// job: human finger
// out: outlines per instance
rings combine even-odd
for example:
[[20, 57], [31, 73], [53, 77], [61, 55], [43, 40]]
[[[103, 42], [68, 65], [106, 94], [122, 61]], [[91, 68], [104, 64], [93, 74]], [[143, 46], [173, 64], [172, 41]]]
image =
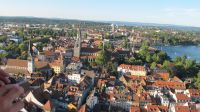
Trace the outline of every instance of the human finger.
[[0, 80], [4, 81], [6, 83], [10, 83], [10, 80], [7, 78], [9, 78], [9, 74], [8, 74], [2, 70], [0, 68]]
[[5, 72], [1, 69], [0, 70], [0, 76], [9, 77], [9, 74]]
[[24, 93], [24, 89], [21, 87], [17, 85], [18, 86], [15, 86], [9, 90], [7, 94], [6, 93], [5, 98], [7, 98], [8, 101], [13, 102], [13, 101]]
[[4, 83], [9, 84], [10, 82], [9, 77], [4, 77], [0, 75], [0, 80], [4, 81]]
[[11, 109], [10, 112], [17, 112], [21, 110], [24, 106], [24, 105], [23, 101], [18, 101], [20, 102], [13, 103], [12, 107], [9, 109]]
[[4, 96], [9, 90], [15, 86], [18, 86], [15, 84], [10, 84], [8, 85], [4, 85], [0, 87], [0, 96]]
[[0, 80], [0, 87], [4, 85], [6, 84], [4, 82]]

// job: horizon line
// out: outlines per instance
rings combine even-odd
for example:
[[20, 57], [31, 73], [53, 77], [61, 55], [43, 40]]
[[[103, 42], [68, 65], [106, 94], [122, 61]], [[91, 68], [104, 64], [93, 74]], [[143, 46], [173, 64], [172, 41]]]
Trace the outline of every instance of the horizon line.
[[[102, 20], [86, 19], [82, 19], [72, 18], [72, 19], [60, 17], [49, 17], [33, 16], [1, 16], [0, 14], [0, 17], [17, 17], [21, 18], [19, 17], [23, 18], [22, 17], [26, 18], [45, 19], [60, 20], [71, 20], [80, 21], [84, 21], [97, 22], [108, 23], [112, 24], [112, 22], [120, 22], [124, 23], [122, 22], [126, 23], [124, 22], [129, 23], [133, 23], [131, 24], [135, 23], [144, 24], [150, 24], [145, 26], [174, 26], [185, 27], [189, 27], [200, 28], [200, 26], [184, 25], [179, 24], [167, 23], [162, 23], [150, 22], [134, 21], [117, 20]], [[132, 26], [136, 26], [134, 25], [129, 25]], [[141, 25], [144, 26], [146, 25]], [[150, 25], [151, 24], [153, 25]]]

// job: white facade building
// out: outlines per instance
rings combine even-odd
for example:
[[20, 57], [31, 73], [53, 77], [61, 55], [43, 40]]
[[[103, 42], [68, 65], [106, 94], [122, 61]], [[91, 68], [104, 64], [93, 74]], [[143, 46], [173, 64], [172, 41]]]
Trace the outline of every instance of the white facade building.
[[130, 75], [142, 76], [146, 76], [147, 72], [148, 71], [146, 71], [144, 66], [140, 66], [132, 65], [120, 64], [122, 65], [118, 66], [117, 70], [120, 75], [123, 75], [124, 73], [128, 73], [128, 72], [132, 74]]
[[68, 75], [68, 78], [70, 82], [75, 83], [80, 83], [81, 79], [81, 74], [71, 74], [73, 75]]

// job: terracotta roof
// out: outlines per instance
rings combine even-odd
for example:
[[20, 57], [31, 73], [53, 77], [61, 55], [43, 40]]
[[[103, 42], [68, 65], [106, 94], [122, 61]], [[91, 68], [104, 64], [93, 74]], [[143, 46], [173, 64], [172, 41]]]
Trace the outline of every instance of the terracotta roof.
[[190, 98], [184, 94], [180, 93], [177, 93], [176, 96], [177, 100], [190, 100]]
[[[7, 64], [7, 66], [13, 66], [22, 67], [26, 67], [27, 69], [28, 65], [28, 61], [27, 60], [13, 59], [8, 59]], [[35, 61], [35, 66], [38, 70], [39, 69], [43, 68], [48, 67], [48, 63], [43, 61]]]
[[50, 66], [49, 65], [48, 62], [40, 61], [36, 61], [35, 63], [35, 67], [38, 69], [46, 68]]
[[140, 79], [144, 79], [145, 81], [147, 77], [145, 76], [138, 76], [125, 74], [124, 76], [127, 78], [129, 78], [133, 80]]
[[154, 86], [161, 87], [167, 87], [173, 89], [186, 89], [185, 84], [180, 82], [164, 81], [159, 80], [155, 81], [152, 85]]
[[132, 65], [122, 64], [118, 66], [124, 69], [126, 69], [138, 71], [145, 71], [145, 67], [144, 66]]
[[167, 106], [153, 105], [147, 105], [147, 111], [157, 112], [161, 112], [159, 111], [164, 112], [168, 112], [168, 107]]
[[141, 111], [140, 107], [132, 106], [131, 107], [129, 112], [141, 112]]
[[7, 62], [7, 66], [14, 66], [23, 67], [27, 67], [28, 65], [27, 60], [13, 59], [8, 59]]
[[159, 105], [158, 107], [161, 112], [168, 112], [168, 110], [169, 110], [167, 106], [163, 106]]
[[54, 52], [50, 51], [44, 51], [44, 54], [47, 56], [54, 56], [56, 54]]
[[169, 80], [169, 72], [162, 72], [158, 73], [161, 78], [166, 81]]
[[133, 98], [135, 102], [141, 102], [145, 101], [146, 102], [150, 102], [148, 103], [152, 102], [150, 97], [149, 93], [143, 92], [145, 93], [141, 93], [137, 95], [134, 95], [134, 98]]
[[190, 112], [190, 110], [188, 106], [177, 106], [179, 105], [175, 106], [175, 111], [178, 112]]
[[147, 105], [147, 109], [145, 110], [149, 111], [154, 112], [159, 112], [159, 109], [157, 105]]
[[43, 110], [50, 111], [53, 109], [53, 103], [49, 100], [48, 100], [43, 107], [45, 109]]
[[200, 89], [188, 89], [191, 97], [200, 97]]

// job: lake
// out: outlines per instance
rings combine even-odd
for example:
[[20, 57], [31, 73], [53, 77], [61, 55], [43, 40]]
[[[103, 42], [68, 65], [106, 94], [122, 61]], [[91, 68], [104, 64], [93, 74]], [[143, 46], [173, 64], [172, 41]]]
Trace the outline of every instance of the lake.
[[188, 58], [189, 59], [194, 59], [199, 62], [200, 62], [200, 46], [156, 46], [157, 49], [165, 51], [172, 59], [175, 59], [175, 57], [180, 56], [186, 55]]

